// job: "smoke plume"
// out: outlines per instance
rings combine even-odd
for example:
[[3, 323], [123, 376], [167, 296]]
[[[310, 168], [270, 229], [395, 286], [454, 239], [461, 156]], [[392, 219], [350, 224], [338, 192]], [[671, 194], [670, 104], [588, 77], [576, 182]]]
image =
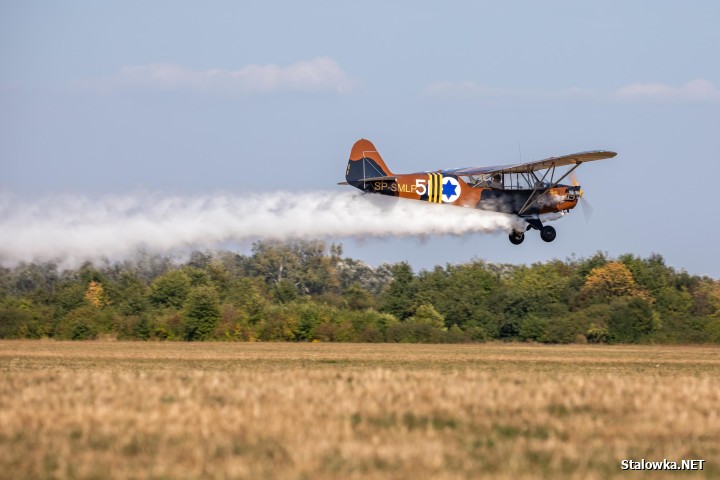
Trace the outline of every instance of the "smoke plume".
[[64, 265], [75, 265], [82, 262], [102, 259], [117, 260], [126, 259], [140, 250], [162, 253], [172, 253], [192, 249], [204, 249], [230, 242], [243, 243], [259, 240], [318, 239], [452, 235], [510, 229], [515, 219], [511, 216], [475, 210], [374, 195], [321, 191], [300, 193], [278, 192], [242, 195], [173, 196], [146, 194], [93, 197], [68, 195], [47, 197], [30, 202], [23, 202], [13, 198], [0, 198], [0, 262], [6, 265], [37, 261], [56, 261]]

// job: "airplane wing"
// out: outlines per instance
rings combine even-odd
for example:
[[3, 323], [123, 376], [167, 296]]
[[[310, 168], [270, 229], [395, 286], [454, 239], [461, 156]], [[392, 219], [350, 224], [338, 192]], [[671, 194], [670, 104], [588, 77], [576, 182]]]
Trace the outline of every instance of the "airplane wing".
[[498, 166], [482, 167], [457, 168], [443, 171], [444, 174], [463, 175], [485, 175], [497, 173], [522, 173], [532, 171], [543, 170], [552, 167], [558, 167], [611, 158], [617, 156], [616, 152], [600, 150], [596, 151], [581, 152], [557, 157], [553, 157], [524, 163]]

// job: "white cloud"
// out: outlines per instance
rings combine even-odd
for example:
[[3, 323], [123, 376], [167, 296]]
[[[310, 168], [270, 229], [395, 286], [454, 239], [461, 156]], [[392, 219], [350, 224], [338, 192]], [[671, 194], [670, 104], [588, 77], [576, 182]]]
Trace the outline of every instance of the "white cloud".
[[436, 82], [431, 84], [424, 90], [424, 94], [428, 96], [442, 98], [475, 99], [519, 99], [525, 101], [542, 100], [576, 99], [619, 100], [675, 101], [684, 102], [715, 102], [720, 101], [720, 90], [715, 87], [712, 82], [704, 79], [696, 79], [677, 87], [659, 83], [640, 83], [624, 86], [613, 92], [604, 92], [576, 87], [559, 90], [517, 89], [491, 87], [471, 81], [455, 82]]
[[237, 70], [212, 69], [204, 70], [196, 70], [175, 64], [162, 63], [123, 67], [119, 74], [108, 82], [101, 82], [103, 87], [135, 87], [168, 90], [183, 90], [236, 95], [288, 91], [312, 92], [329, 91], [340, 93], [348, 93], [356, 87], [357, 82], [348, 76], [334, 59], [326, 57], [321, 57], [311, 60], [297, 62], [287, 66], [279, 66], [274, 64], [262, 65], [249, 65]]
[[632, 99], [640, 99], [664, 101], [678, 101], [711, 102], [720, 101], [720, 91], [710, 81], [703, 79], [697, 79], [688, 82], [678, 87], [657, 83], [640, 83], [624, 86], [617, 90], [616, 95], [621, 98]]

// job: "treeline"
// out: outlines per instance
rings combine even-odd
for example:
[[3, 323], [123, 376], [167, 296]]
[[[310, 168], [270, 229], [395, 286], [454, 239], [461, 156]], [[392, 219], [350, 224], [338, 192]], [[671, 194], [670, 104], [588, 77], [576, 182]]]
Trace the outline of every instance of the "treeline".
[[249, 256], [230, 252], [195, 252], [181, 265], [164, 256], [146, 255], [125, 263], [87, 264], [76, 270], [60, 270], [54, 263], [30, 264], [0, 269], [0, 338], [17, 338], [175, 340], [393, 342], [480, 342], [490, 340], [509, 340], [551, 343], [695, 343], [720, 342], [720, 281], [669, 268], [660, 255], [641, 258], [628, 254], [613, 260], [601, 252], [589, 258], [558, 260], [526, 266], [490, 264], [479, 260], [416, 272], [405, 262], [373, 268], [343, 255], [342, 246], [316, 241], [299, 241], [288, 243], [255, 243]]

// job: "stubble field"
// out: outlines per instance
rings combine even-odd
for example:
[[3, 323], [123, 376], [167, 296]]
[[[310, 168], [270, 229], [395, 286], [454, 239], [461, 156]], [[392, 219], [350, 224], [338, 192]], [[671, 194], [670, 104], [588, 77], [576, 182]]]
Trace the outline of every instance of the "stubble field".
[[[0, 478], [277, 478], [300, 479], [370, 478], [658, 478], [718, 478], [720, 472], [720, 351], [717, 347], [551, 346], [504, 344], [469, 345], [173, 343], [2, 341], [0, 345]], [[672, 460], [705, 459], [704, 471], [633, 474], [620, 469], [621, 459]]]

